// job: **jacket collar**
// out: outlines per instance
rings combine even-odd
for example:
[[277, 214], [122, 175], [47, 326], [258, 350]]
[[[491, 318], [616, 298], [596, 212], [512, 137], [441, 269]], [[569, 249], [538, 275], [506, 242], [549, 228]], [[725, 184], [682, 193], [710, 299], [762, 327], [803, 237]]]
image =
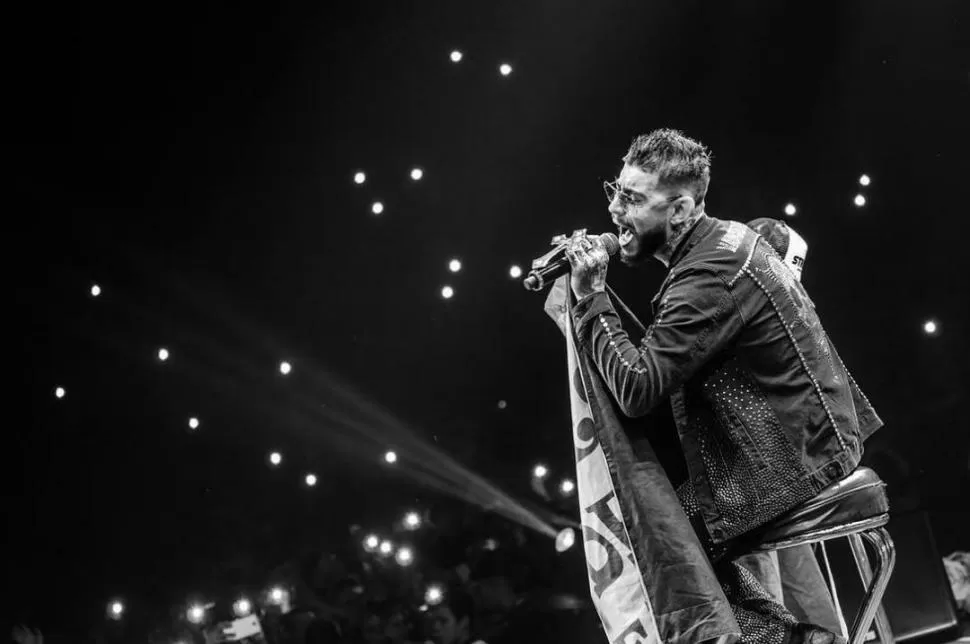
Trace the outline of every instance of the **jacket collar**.
[[702, 213], [698, 220], [694, 223], [689, 231], [679, 243], [672, 253], [668, 269], [672, 269], [691, 249], [697, 245], [716, 224], [715, 220], [711, 217]]

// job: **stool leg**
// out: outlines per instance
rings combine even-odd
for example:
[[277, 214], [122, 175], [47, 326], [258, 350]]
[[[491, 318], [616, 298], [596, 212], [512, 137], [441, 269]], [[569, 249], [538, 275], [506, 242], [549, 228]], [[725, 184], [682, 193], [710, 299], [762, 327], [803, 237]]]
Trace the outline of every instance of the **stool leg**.
[[[877, 612], [881, 611], [881, 624], [877, 622], [877, 633], [884, 644], [891, 644], [894, 640], [885, 613], [881, 608], [881, 600], [895, 564], [895, 549], [891, 538], [885, 528], [880, 527], [857, 535], [852, 535], [848, 537], [861, 578], [866, 590], [864, 600], [854, 621], [850, 634], [850, 644], [862, 644]], [[874, 547], [876, 556], [876, 569], [874, 575], [862, 542], [863, 537]]]

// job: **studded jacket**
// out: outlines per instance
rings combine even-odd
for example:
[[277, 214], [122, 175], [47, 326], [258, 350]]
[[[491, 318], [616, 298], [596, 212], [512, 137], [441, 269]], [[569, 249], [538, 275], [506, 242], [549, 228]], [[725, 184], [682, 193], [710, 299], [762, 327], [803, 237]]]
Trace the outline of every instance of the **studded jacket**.
[[813, 496], [857, 467], [864, 440], [883, 424], [846, 369], [821, 324], [809, 295], [768, 244], [744, 224], [703, 215], [673, 253], [668, 275], [653, 301], [654, 320], [635, 345], [606, 293], [594, 293], [577, 302], [572, 312], [580, 350], [589, 351], [623, 415], [641, 417], [657, 405], [669, 400], [690, 477], [677, 494], [706, 543], [720, 544], [753, 530]]

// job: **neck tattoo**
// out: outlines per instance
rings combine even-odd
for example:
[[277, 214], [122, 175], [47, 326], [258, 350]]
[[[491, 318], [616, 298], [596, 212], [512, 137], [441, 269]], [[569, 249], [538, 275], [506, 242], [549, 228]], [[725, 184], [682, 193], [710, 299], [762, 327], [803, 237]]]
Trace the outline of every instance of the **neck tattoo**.
[[661, 248], [655, 253], [655, 257], [669, 268], [670, 261], [674, 251], [703, 213], [702, 209], [695, 209], [689, 213], [682, 215], [676, 215], [672, 216], [669, 222], [669, 232], [667, 240]]

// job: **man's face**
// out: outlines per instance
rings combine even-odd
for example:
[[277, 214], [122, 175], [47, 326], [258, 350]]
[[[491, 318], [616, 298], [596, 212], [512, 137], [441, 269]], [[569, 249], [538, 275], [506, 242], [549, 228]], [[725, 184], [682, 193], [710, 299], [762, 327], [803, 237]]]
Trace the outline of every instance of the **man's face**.
[[628, 265], [638, 265], [651, 257], [665, 244], [667, 237], [671, 198], [677, 196], [659, 188], [658, 175], [625, 163], [616, 182], [618, 189], [608, 208], [614, 223], [618, 228], [621, 261]]
[[461, 642], [466, 635], [467, 625], [467, 619], [457, 620], [450, 608], [446, 605], [440, 605], [433, 609], [429, 617], [430, 623], [431, 638], [434, 644], [454, 644]]

